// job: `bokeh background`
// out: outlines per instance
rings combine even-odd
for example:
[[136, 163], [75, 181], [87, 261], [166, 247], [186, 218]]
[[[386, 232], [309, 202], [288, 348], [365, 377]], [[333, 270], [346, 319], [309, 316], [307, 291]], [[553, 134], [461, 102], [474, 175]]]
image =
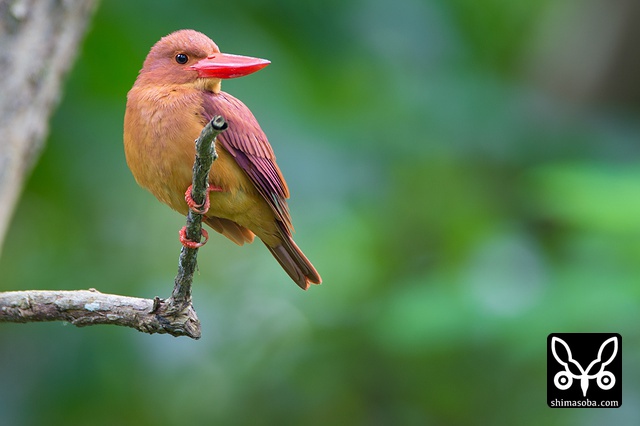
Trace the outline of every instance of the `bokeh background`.
[[[177, 233], [185, 220], [136, 185], [123, 159], [122, 124], [126, 95], [151, 45], [177, 28], [194, 28], [211, 36], [223, 51], [269, 58], [273, 65], [249, 77], [225, 82], [222, 88], [243, 100], [254, 112], [269, 137], [293, 194], [290, 204], [299, 243], [324, 277], [324, 285], [300, 292], [260, 243], [239, 248], [222, 237], [213, 238], [200, 254], [193, 297], [204, 329], [199, 342], [106, 326], [78, 329], [61, 323], [0, 326], [0, 422], [4, 425], [172, 425], [176, 424], [293, 425], [563, 425], [640, 424], [640, 172], [640, 57], [639, 4], [629, 0], [504, 0], [204, 1], [167, 2], [115, 0], [102, 2], [65, 89], [63, 100], [52, 120], [48, 144], [23, 193], [0, 259], [0, 289], [86, 289], [144, 297], [169, 296], [180, 250]], [[546, 406], [546, 336], [552, 332], [619, 332], [623, 338], [623, 407], [618, 409], [552, 410]]]

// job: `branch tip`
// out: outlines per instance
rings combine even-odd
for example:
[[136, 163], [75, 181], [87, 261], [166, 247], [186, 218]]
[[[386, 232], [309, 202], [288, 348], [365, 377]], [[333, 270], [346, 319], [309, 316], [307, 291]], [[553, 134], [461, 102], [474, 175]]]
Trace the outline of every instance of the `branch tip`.
[[226, 130], [228, 128], [228, 124], [225, 119], [220, 115], [216, 115], [218, 116], [213, 117], [210, 122], [212, 127], [216, 130], [221, 132], [222, 131]]

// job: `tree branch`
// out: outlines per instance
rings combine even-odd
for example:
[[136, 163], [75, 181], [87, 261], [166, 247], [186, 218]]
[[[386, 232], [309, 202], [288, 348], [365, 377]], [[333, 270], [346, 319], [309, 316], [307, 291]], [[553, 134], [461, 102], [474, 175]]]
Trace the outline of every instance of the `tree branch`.
[[49, 118], [58, 102], [64, 78], [73, 63], [97, 2], [93, 0], [71, 0], [67, 1], [51, 0], [28, 1], [24, 0], [0, 0], [0, 74], [4, 76], [0, 80], [0, 132], [2, 139], [0, 146], [0, 250], [25, 179], [41, 152], [48, 129]]
[[100, 293], [94, 289], [88, 290], [64, 291], [20, 291], [0, 293], [0, 322], [14, 322], [19, 323], [53, 321], [64, 321], [80, 327], [84, 326], [102, 324], [110, 324], [130, 327], [146, 333], [167, 333], [175, 336], [186, 335], [196, 339], [200, 337], [199, 323], [196, 315], [192, 308], [184, 311], [184, 315], [166, 318], [156, 313], [158, 300], [147, 299]]
[[[207, 196], [209, 171], [213, 162], [218, 157], [215, 148], [215, 137], [227, 128], [227, 124], [223, 117], [215, 116], [205, 127], [196, 142], [196, 158], [193, 169], [192, 198], [198, 204], [203, 204]], [[193, 275], [197, 266], [197, 249], [183, 247], [180, 254], [179, 270], [175, 280], [175, 286], [170, 300], [177, 306], [183, 307], [191, 303], [191, 285]], [[187, 216], [186, 225], [186, 236], [190, 241], [201, 242], [202, 226], [202, 215], [195, 212], [190, 209]]]
[[[84, 326], [100, 324], [110, 324], [130, 327], [149, 334], [160, 333], [199, 339], [201, 335], [200, 323], [192, 305], [191, 288], [194, 273], [197, 267], [197, 248], [182, 247], [180, 255], [178, 272], [171, 297], [165, 301], [159, 298], [147, 299], [100, 293], [96, 289], [69, 291], [46, 291], [32, 290], [0, 293], [0, 322], [13, 322], [18, 323], [48, 321], [65, 321], [77, 326]], [[196, 142], [196, 156], [193, 169], [192, 198], [197, 203], [203, 203], [207, 194], [209, 173], [212, 163], [217, 157], [215, 149], [215, 138], [228, 127], [223, 117], [217, 115], [204, 128]], [[190, 210], [186, 222], [186, 235], [189, 240], [200, 242], [202, 229], [202, 215]]]

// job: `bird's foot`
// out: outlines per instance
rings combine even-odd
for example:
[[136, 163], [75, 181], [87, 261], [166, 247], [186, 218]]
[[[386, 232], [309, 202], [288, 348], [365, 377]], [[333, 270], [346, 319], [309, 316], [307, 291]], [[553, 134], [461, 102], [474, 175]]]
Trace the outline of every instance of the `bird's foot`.
[[209, 192], [221, 192], [225, 191], [222, 188], [214, 186], [209, 185], [205, 194], [205, 199], [203, 203], [199, 204], [194, 201], [192, 197], [192, 184], [187, 189], [185, 193], [185, 200], [189, 208], [194, 212], [202, 215], [206, 214], [210, 207], [210, 201]]
[[200, 242], [193, 241], [187, 238], [186, 233], [186, 226], [179, 231], [179, 238], [182, 245], [187, 248], [196, 249], [201, 247], [207, 243], [209, 237], [208, 232], [204, 229], [201, 230], [204, 241]]

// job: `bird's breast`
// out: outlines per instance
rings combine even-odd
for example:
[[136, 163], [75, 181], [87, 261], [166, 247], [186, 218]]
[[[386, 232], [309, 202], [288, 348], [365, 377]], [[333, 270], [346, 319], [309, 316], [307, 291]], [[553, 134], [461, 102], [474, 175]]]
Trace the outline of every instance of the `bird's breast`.
[[[201, 94], [196, 91], [162, 87], [147, 88], [143, 90], [134, 86], [128, 96], [125, 118], [124, 140], [126, 160], [138, 184], [147, 189], [161, 201], [182, 214], [187, 214], [187, 206], [184, 200], [184, 193], [192, 180], [192, 171], [195, 154], [195, 142], [206, 122], [201, 101]], [[216, 216], [234, 220], [248, 212], [255, 203], [257, 192], [247, 176], [238, 165], [235, 159], [217, 142], [218, 159], [213, 164], [210, 175], [210, 183], [215, 186], [221, 188], [223, 192], [212, 192], [210, 214]]]

